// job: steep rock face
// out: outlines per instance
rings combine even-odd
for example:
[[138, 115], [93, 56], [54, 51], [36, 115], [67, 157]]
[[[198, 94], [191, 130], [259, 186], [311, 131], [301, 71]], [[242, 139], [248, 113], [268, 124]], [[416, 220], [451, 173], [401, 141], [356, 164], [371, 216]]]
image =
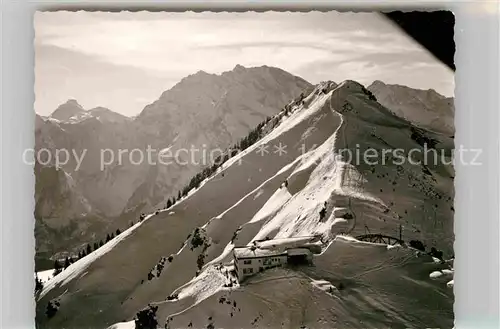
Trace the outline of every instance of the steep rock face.
[[[70, 151], [68, 162], [62, 165], [62, 169], [71, 176], [75, 185], [91, 206], [93, 216], [97, 213], [107, 218], [136, 216], [139, 212], [163, 207], [166, 199], [177, 194], [178, 190], [184, 187], [194, 174], [207, 165], [210, 159], [204, 162], [201, 150], [224, 149], [236, 142], [267, 117], [277, 112], [311, 85], [304, 80], [279, 69], [270, 67], [245, 68], [237, 65], [234, 70], [218, 75], [199, 72], [185, 78], [171, 89], [163, 93], [159, 99], [146, 107], [139, 116], [134, 119], [125, 117], [108, 109], [100, 107], [86, 111], [76, 101], [71, 100], [62, 105], [48, 118], [36, 117], [36, 149], [47, 148], [54, 154], [58, 148]], [[169, 165], [158, 164], [158, 151], [168, 149], [174, 154], [181, 154], [179, 161], [174, 157]], [[151, 164], [147, 158], [147, 148], [153, 149]], [[74, 154], [84, 158], [80, 165]], [[188, 154], [179, 150], [196, 150]], [[140, 153], [144, 156], [144, 161], [138, 161]], [[71, 235], [68, 239], [68, 247], [71, 247]], [[49, 166], [56, 165], [53, 158]]]
[[433, 90], [422, 90], [410, 88], [405, 86], [386, 84], [378, 80], [372, 83], [368, 88], [376, 97], [379, 102], [397, 115], [407, 119], [417, 125], [450, 136], [454, 135], [454, 101], [452, 97], [446, 97], [439, 94]]
[[[263, 138], [229, 160], [197, 189], [168, 209], [151, 214], [108, 245], [73, 265], [50, 282], [37, 300], [37, 321], [41, 328], [63, 328], [81, 325], [104, 328], [124, 320], [130, 322], [113, 326], [132, 325], [135, 314], [149, 304], [158, 306], [157, 317], [160, 326], [201, 328], [213, 325], [223, 327], [295, 328], [302, 326], [314, 328], [359, 328], [360, 323], [367, 327], [448, 327], [453, 325], [453, 293], [440, 282], [430, 280], [429, 275], [433, 270], [446, 268], [447, 264], [437, 264], [428, 256], [406, 246], [396, 247], [358, 241], [354, 237], [368, 233], [379, 233], [398, 237], [400, 231], [405, 241], [420, 240], [429, 248], [433, 246], [451, 256], [453, 240], [453, 168], [445, 163], [426, 164], [397, 160], [392, 151], [402, 149], [404, 156], [416, 148], [413, 160], [422, 160], [422, 138], [433, 141], [434, 148], [450, 158], [454, 140], [441, 134], [418, 128], [379, 104], [363, 86], [353, 81], [346, 81], [337, 86], [320, 85], [302, 100], [276, 115], [262, 127]], [[294, 267], [264, 271], [243, 284], [230, 287], [225, 270], [231, 271], [232, 247], [246, 245], [263, 246], [266, 238], [283, 240], [317, 236], [323, 253], [315, 257], [313, 267]], [[48, 320], [43, 313], [49, 300], [55, 298], [61, 303], [58, 313]], [[356, 160], [356, 150], [362, 152], [369, 149], [377, 151], [376, 158]], [[286, 152], [276, 152], [278, 145], [286, 145]], [[320, 283], [331, 288], [320, 289]], [[166, 297], [178, 294], [178, 299]], [[171, 261], [162, 261], [172, 255]]]
[[[35, 212], [36, 217], [48, 219], [53, 218], [68, 220], [73, 217], [84, 216], [92, 211], [90, 204], [81, 194], [77, 189], [76, 185], [72, 177], [62, 169], [58, 170], [53, 167], [47, 167], [36, 165], [35, 170], [36, 183], [35, 184], [35, 201], [36, 205]], [[64, 223], [59, 224], [64, 226]]]
[[36, 256], [36, 268], [43, 268], [54, 265], [50, 260], [58, 250], [65, 250], [68, 244], [68, 239], [71, 239], [72, 246], [79, 247], [95, 239], [95, 233], [107, 227], [108, 223], [106, 219], [100, 215], [99, 211], [93, 208], [89, 201], [85, 198], [71, 175], [67, 173], [62, 169], [58, 169], [52, 166], [44, 166], [36, 164], [35, 169], [35, 208], [34, 212], [35, 220]]
[[[102, 189], [102, 185], [106, 180], [108, 170], [101, 170], [101, 160], [103, 152], [108, 149], [117, 154], [119, 149], [131, 149], [143, 145], [138, 143], [138, 139], [131, 121], [120, 123], [101, 121], [94, 117], [89, 117], [76, 123], [69, 121], [62, 121], [56, 122], [50, 119], [46, 120], [36, 132], [36, 150], [44, 148], [49, 149], [51, 154], [50, 165], [55, 166], [56, 152], [59, 152], [60, 164], [66, 173], [70, 174], [79, 188], [88, 200], [99, 210], [110, 215], [115, 215], [121, 211], [122, 205], [128, 198], [129, 194], [123, 195], [123, 190], [119, 189], [112, 191]], [[107, 194], [109, 200], [103, 200], [103, 196]], [[128, 157], [123, 157], [124, 164], [128, 161]], [[101, 182], [101, 186], [97, 186], [95, 182]]]

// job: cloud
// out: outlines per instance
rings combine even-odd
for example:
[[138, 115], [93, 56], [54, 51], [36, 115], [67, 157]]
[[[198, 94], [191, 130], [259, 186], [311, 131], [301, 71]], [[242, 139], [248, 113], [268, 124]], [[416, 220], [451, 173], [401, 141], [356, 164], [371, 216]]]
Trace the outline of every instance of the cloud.
[[[212, 73], [220, 73], [231, 69], [237, 64], [248, 66], [266, 65], [279, 67], [314, 83], [323, 80], [329, 75], [329, 79], [336, 80], [347, 75], [350, 79], [371, 79], [372, 75], [383, 81], [389, 78], [389, 73], [382, 70], [404, 63], [406, 70], [411, 73], [411, 63], [418, 60], [420, 67], [414, 66], [415, 71], [425, 66], [428, 73], [440, 65], [417, 44], [377, 14], [369, 13], [340, 13], [336, 12], [284, 13], [271, 12], [261, 13], [248, 12], [244, 13], [141, 13], [39, 12], [35, 16], [35, 49], [46, 47], [70, 52], [75, 56], [65, 66], [85, 66], [88, 72], [68, 75], [66, 79], [79, 80], [81, 83], [65, 82], [82, 88], [88, 93], [94, 93], [96, 101], [105, 96], [92, 85], [85, 86], [85, 81], [90, 82], [88, 75], [98, 75], [101, 80], [111, 86], [123, 84], [114, 73], [113, 67], [127, 68], [124, 72], [132, 72], [130, 78], [146, 80], [150, 77], [156, 84], [160, 78], [170, 82], [161, 85], [169, 85], [198, 70], [203, 70]], [[55, 68], [59, 58], [54, 57], [37, 57], [41, 66], [51, 65]], [[150, 96], [142, 87], [128, 97], [143, 99]], [[36, 91], [54, 95], [54, 99], [64, 98], [61, 91], [54, 90]], [[99, 72], [94, 66], [99, 67], [106, 64], [108, 68]], [[42, 106], [44, 112], [49, 111], [48, 102]], [[425, 79], [432, 85], [432, 74]], [[450, 82], [454, 75], [449, 71]], [[65, 87], [67, 93], [72, 88]], [[135, 113], [143, 109], [136, 108]]]

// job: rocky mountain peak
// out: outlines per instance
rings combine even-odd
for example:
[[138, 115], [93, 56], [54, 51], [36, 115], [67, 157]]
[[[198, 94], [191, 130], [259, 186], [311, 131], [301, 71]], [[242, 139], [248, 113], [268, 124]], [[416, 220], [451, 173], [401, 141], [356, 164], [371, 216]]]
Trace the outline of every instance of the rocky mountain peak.
[[65, 121], [72, 117], [72, 116], [85, 112], [85, 109], [74, 99], [69, 99], [64, 103], [58, 106], [58, 107], [50, 116], [50, 117], [58, 120]]
[[238, 72], [245, 71], [246, 69], [245, 67], [239, 64], [238, 64], [234, 67], [233, 71]]

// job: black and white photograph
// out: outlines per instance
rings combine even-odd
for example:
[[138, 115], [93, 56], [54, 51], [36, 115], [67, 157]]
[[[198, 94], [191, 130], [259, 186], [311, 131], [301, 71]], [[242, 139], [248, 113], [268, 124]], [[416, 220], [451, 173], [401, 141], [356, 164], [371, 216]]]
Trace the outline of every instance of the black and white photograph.
[[454, 328], [454, 263], [455, 165], [475, 166], [481, 151], [455, 145], [455, 112], [454, 15], [450, 11], [401, 13], [317, 11], [176, 12], [172, 11], [37, 11], [34, 16], [35, 146], [23, 152], [23, 162], [33, 166], [35, 180], [34, 211], [36, 328], [41, 329], [172, 329], [176, 328], [277, 329]]

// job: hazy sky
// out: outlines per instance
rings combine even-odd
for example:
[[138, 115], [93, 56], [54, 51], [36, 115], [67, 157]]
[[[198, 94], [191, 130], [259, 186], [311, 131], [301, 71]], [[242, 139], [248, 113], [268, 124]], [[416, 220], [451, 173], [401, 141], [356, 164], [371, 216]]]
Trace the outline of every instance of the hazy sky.
[[247, 67], [265, 65], [278, 67], [314, 83], [324, 80], [342, 81], [346, 79], [353, 79], [367, 86], [375, 80], [406, 85], [416, 88], [427, 89], [431, 88], [447, 96], [453, 96], [454, 82], [453, 72], [438, 61], [423, 48], [378, 14], [364, 13], [278, 13], [274, 12], [258, 13], [150, 13], [146, 12], [132, 13], [40, 12], [35, 15], [35, 110], [42, 115], [48, 115], [67, 99], [74, 98], [87, 109], [102, 106], [129, 116], [138, 114], [147, 104], [151, 103], [183, 77], [201, 70], [211, 73], [219, 73], [233, 69], [237, 63]]

